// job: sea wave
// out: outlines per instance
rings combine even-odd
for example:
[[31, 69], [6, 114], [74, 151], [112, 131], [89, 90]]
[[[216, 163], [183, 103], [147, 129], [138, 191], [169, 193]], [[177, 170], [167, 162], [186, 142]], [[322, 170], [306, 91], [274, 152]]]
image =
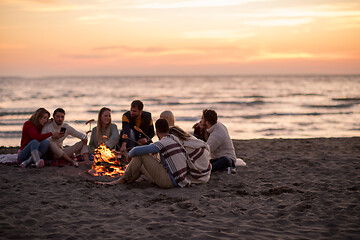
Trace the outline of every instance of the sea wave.
[[32, 115], [34, 111], [32, 110], [9, 110], [5, 109], [5, 111], [3, 110], [0, 111], [0, 116], [15, 115]]
[[241, 118], [248, 119], [258, 119], [266, 117], [278, 117], [295, 116], [311, 116], [330, 115], [344, 115], [353, 114], [353, 112], [342, 112], [332, 113], [326, 112], [328, 113], [313, 112], [309, 112], [311, 113], [276, 113], [262, 114], [248, 115], [244, 115], [240, 116]]
[[0, 138], [12, 138], [16, 137], [20, 138], [22, 133], [21, 131], [0, 131]]
[[310, 108], [323, 108], [327, 109], [340, 108], [350, 108], [357, 104], [355, 103], [348, 103], [346, 104], [327, 105], [308, 105], [306, 104], [302, 105], [303, 107]]
[[332, 98], [333, 101], [360, 101], [360, 97], [355, 97], [353, 98]]

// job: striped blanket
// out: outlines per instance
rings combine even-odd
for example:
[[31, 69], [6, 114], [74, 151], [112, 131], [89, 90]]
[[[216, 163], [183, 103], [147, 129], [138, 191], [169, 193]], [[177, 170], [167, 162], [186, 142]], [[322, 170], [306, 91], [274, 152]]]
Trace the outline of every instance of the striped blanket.
[[188, 168], [187, 166], [188, 156], [184, 148], [176, 136], [170, 134], [165, 136], [159, 141], [154, 143], [154, 144], [160, 151], [162, 158], [164, 167], [169, 170], [176, 182], [180, 187], [184, 187], [190, 184], [192, 182], [188, 178]]

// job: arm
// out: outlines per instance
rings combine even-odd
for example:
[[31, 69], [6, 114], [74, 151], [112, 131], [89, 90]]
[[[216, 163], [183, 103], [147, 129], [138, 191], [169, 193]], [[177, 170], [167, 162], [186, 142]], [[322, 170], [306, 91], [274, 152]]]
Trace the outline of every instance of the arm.
[[90, 141], [89, 144], [89, 146], [92, 151], [96, 148], [97, 148], [97, 143], [98, 145], [96, 133], [97, 129], [96, 128], [98, 127], [95, 127], [92, 129]]
[[161, 151], [153, 144], [149, 144], [151, 145], [138, 146], [133, 148], [128, 154], [129, 157], [133, 157], [147, 154], [152, 153], [158, 153]]
[[70, 135], [76, 138], [83, 140], [84, 137], [86, 137], [86, 135], [78, 131], [69, 125], [68, 124], [64, 124], [63, 127], [66, 127], [67, 131], [66, 129], [66, 133], [69, 133], [66, 135]]
[[[125, 114], [123, 114], [122, 119], [122, 128], [123, 134], [127, 134], [125, 135], [130, 136], [130, 129], [131, 131], [130, 125], [130, 121]], [[124, 143], [125, 141], [126, 143], [130, 140], [124, 139]]]
[[155, 135], [154, 127], [153, 123], [152, 118], [150, 119], [150, 123], [148, 136], [151, 140]]
[[29, 124], [25, 129], [24, 128], [26, 134], [32, 139], [40, 141], [42, 141], [46, 139], [51, 136], [52, 136], [52, 133], [50, 132], [42, 134], [39, 133], [35, 127], [35, 126]]
[[105, 145], [111, 149], [113, 149], [114, 148], [117, 143], [118, 145], [119, 139], [119, 132], [117, 126], [115, 124], [111, 124], [110, 135], [109, 139], [107, 140], [105, 144], [107, 144]]
[[[122, 128], [123, 134], [126, 134], [129, 138], [130, 134], [130, 128], [129, 119], [125, 116], [127, 115], [123, 114], [122, 119]], [[120, 152], [125, 153], [126, 151], [126, 146], [129, 140], [127, 139], [123, 139], [122, 145], [120, 147]], [[123, 137], [121, 136], [120, 136], [121, 138]]]

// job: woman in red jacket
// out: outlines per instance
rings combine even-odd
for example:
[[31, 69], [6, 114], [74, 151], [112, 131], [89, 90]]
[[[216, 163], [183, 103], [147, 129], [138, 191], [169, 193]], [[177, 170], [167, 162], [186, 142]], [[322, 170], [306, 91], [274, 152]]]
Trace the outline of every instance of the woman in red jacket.
[[36, 167], [40, 168], [44, 166], [44, 162], [41, 158], [47, 151], [49, 147], [49, 142], [47, 138], [53, 135], [51, 132], [43, 134], [41, 134], [42, 129], [45, 124], [48, 120], [51, 114], [44, 108], [40, 108], [35, 111], [32, 115], [29, 120], [24, 123], [22, 131], [21, 146], [18, 155], [18, 161], [21, 162], [20, 166], [24, 168], [28, 166], [31, 162], [35, 162]]

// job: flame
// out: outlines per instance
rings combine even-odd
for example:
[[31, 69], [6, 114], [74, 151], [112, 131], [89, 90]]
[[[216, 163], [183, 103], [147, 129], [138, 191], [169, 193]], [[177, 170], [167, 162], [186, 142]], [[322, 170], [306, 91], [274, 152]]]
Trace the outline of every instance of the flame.
[[122, 137], [124, 139], [128, 139], [128, 138], [127, 134], [123, 134]]
[[94, 150], [95, 154], [94, 155], [94, 162], [91, 169], [88, 172], [94, 176], [104, 176], [117, 177], [122, 176], [125, 170], [127, 165], [123, 165], [116, 155], [103, 143], [98, 147], [98, 148]]

